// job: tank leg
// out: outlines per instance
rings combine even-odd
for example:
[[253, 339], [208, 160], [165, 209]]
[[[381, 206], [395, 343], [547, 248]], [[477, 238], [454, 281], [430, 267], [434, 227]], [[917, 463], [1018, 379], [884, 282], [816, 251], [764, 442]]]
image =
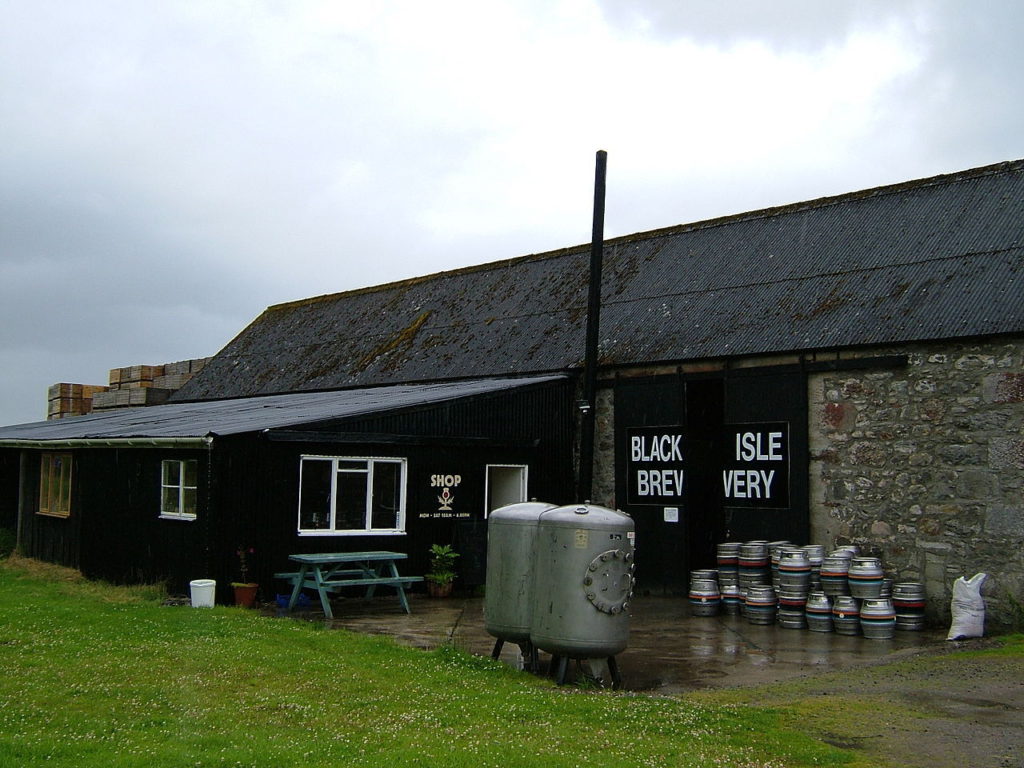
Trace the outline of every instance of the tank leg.
[[497, 660], [503, 647], [504, 641], [502, 638], [497, 639], [491, 654], [493, 660]]
[[616, 658], [613, 656], [608, 656], [607, 661], [608, 667], [611, 678], [612, 688], [615, 689], [620, 689], [622, 682]]
[[537, 674], [539, 665], [539, 658], [537, 648], [528, 640], [520, 645], [520, 650], [523, 661], [523, 668], [531, 673]]
[[549, 674], [553, 673], [555, 681], [557, 685], [563, 685], [565, 681], [567, 673], [569, 658], [562, 656], [552, 656]]
[[556, 655], [552, 654], [550, 658], [548, 663], [547, 676], [552, 678], [555, 676], [558, 662], [560, 658]]

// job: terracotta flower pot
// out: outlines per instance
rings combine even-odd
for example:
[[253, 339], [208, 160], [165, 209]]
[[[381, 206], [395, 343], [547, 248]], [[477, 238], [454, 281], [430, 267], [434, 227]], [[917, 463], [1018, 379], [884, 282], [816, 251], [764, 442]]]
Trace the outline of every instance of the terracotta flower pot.
[[235, 605], [243, 607], [253, 607], [255, 604], [258, 584], [254, 583], [233, 583], [235, 599]]
[[440, 598], [449, 597], [453, 590], [453, 582], [448, 582], [441, 584], [428, 580], [427, 585], [428, 593], [430, 597]]

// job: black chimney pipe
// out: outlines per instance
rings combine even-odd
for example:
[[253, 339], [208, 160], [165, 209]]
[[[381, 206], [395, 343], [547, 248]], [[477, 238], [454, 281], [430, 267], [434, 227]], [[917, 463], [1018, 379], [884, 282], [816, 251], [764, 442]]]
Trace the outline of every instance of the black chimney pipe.
[[593, 467], [595, 434], [596, 387], [598, 360], [598, 345], [600, 318], [604, 237], [604, 218], [607, 154], [604, 150], [597, 150], [596, 158], [592, 237], [590, 261], [589, 290], [584, 367], [583, 399], [580, 404], [581, 430], [577, 492], [577, 502], [592, 500]]

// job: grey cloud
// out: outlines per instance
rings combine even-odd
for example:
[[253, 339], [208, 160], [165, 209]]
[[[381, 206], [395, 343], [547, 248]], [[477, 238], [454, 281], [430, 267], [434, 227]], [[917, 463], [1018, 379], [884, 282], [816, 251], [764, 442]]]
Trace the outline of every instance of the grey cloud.
[[687, 38], [706, 44], [726, 47], [744, 41], [756, 41], [778, 48], [803, 49], [819, 49], [843, 39], [854, 25], [866, 20], [877, 23], [901, 13], [899, 5], [883, 0], [861, 0], [857, 2], [822, 2], [818, 0], [780, 0], [773, 2], [762, 0], [636, 0], [626, 3], [615, 0], [599, 0], [602, 11], [612, 25], [626, 29], [643, 30], [652, 37], [663, 39]]
[[[269, 304], [577, 244], [589, 237], [588, 201], [581, 200], [579, 222], [527, 221], [530, 205], [542, 211], [552, 187], [577, 189], [540, 164], [523, 176], [536, 179], [536, 194], [499, 233], [467, 226], [465, 236], [432, 231], [421, 222], [445, 180], [457, 178], [500, 206], [507, 196], [486, 194], [506, 181], [472, 175], [468, 167], [491, 168], [478, 154], [502, 145], [504, 121], [575, 123], [586, 114], [530, 114], [528, 102], [511, 102], [506, 115], [474, 113], [475, 93], [456, 84], [415, 78], [417, 62], [354, 35], [337, 34], [326, 48], [307, 47], [287, 34], [291, 5], [253, 2], [236, 5], [0, 0], [7, 30], [0, 48], [0, 303], [1, 424], [35, 418], [45, 407], [45, 387], [60, 380], [96, 382], [111, 367], [211, 355]], [[907, 2], [706, 2], [601, 0], [611, 25], [636, 35], [645, 19], [652, 42], [684, 37], [722, 48], [753, 40], [777, 49], [813, 53], [874, 25], [899, 22], [924, 57], [922, 68], [897, 84], [874, 116], [875, 127], [859, 146], [836, 146], [829, 168], [810, 168], [801, 156], [783, 160], [793, 170], [770, 179], [751, 153], [718, 159], [713, 177], [663, 172], [657, 180], [624, 174], [613, 146], [609, 160], [608, 234], [622, 234], [909, 178], [1019, 156], [1022, 124], [1017, 40], [1023, 13], [1014, 3]], [[643, 122], [645, 113], [627, 91], [611, 91], [599, 119]], [[645, 134], [624, 132], [624, 152]], [[589, 159], [596, 147], [578, 148]]]

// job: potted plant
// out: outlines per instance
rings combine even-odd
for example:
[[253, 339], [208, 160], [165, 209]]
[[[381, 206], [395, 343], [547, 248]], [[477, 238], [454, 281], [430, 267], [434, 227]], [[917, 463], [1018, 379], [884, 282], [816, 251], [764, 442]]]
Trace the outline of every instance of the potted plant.
[[236, 605], [244, 607], [253, 607], [255, 603], [258, 584], [249, 580], [249, 571], [248, 556], [255, 553], [254, 547], [242, 545], [237, 548], [236, 553], [239, 560], [239, 581], [232, 582]]
[[430, 549], [430, 570], [424, 577], [427, 583], [428, 593], [431, 597], [446, 597], [451, 594], [456, 576], [454, 563], [459, 554], [454, 551], [450, 545], [433, 544]]

